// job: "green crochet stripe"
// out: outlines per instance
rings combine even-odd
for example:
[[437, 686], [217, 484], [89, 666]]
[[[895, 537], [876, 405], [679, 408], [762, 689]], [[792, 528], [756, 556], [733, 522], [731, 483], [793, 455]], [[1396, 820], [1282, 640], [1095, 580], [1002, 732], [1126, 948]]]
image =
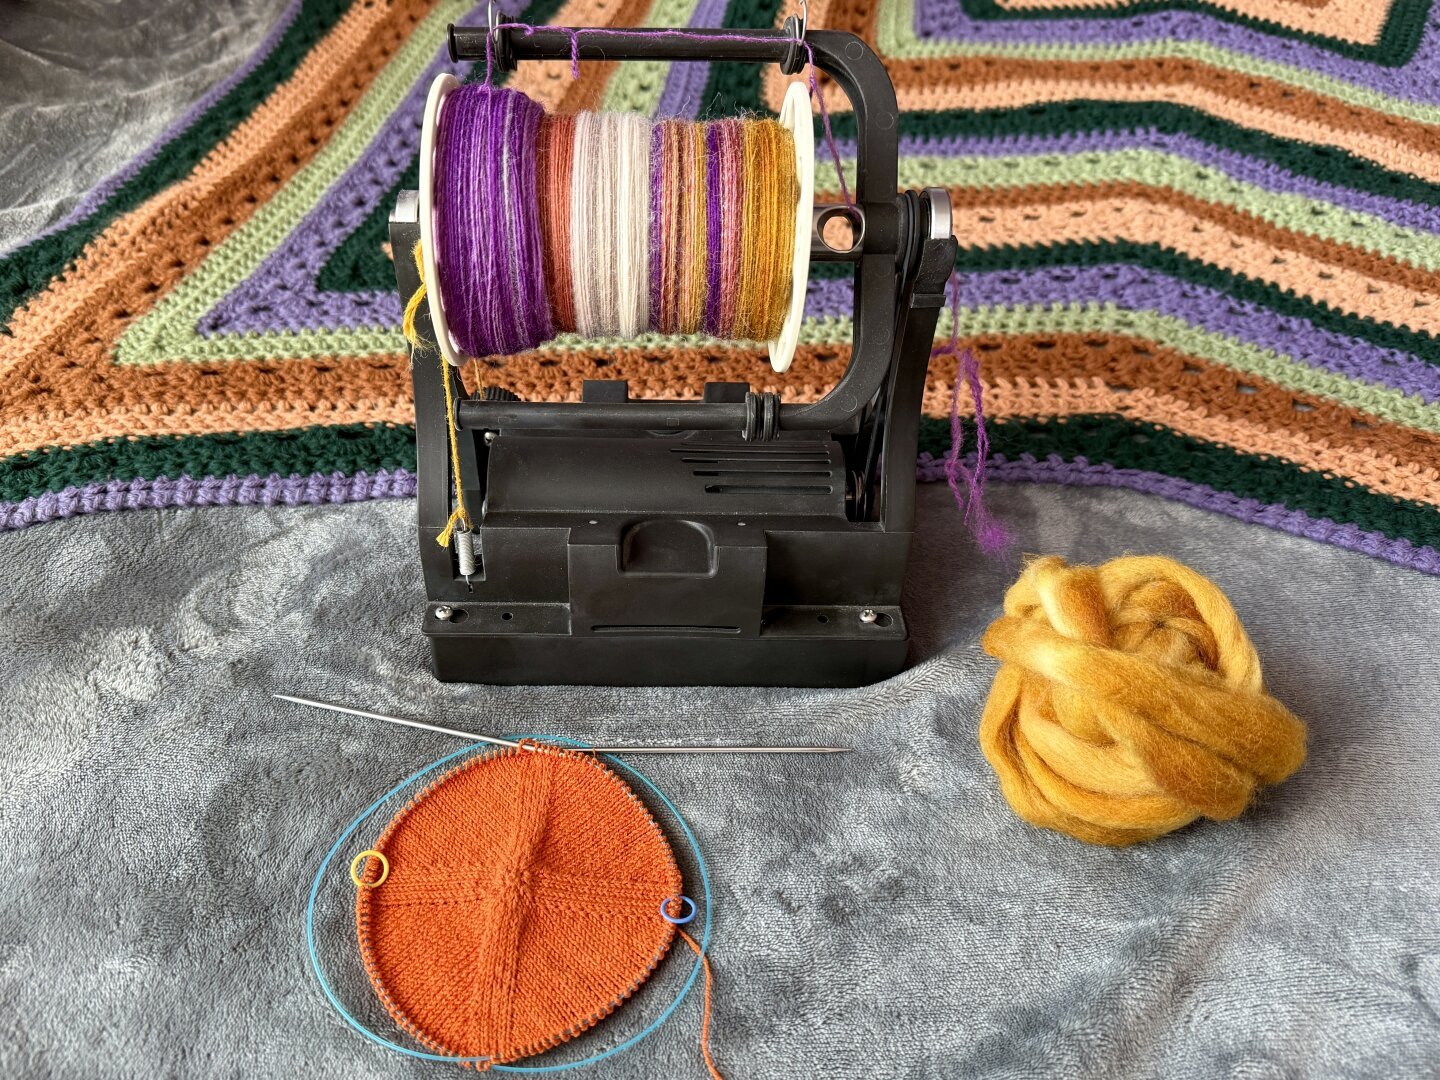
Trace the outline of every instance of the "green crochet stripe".
[[[762, 100], [762, 78], [764, 67], [758, 64], [717, 62], [711, 63], [699, 117], [703, 119], [750, 113], [769, 114]], [[742, 29], [774, 26], [781, 0], [731, 0], [721, 24], [723, 29]]]
[[1403, 67], [1413, 56], [1423, 35], [1431, 0], [1394, 0], [1380, 37], [1375, 43], [1364, 44], [1298, 30], [1273, 22], [1234, 12], [1206, 0], [1143, 0], [1114, 7], [1084, 6], [1018, 10], [1004, 7], [995, 0], [959, 0], [965, 12], [975, 19], [996, 21], [1078, 19], [1105, 19], [1117, 21], [1149, 13], [1180, 10], [1201, 12], [1218, 20], [1261, 30], [1268, 34], [1307, 42], [1345, 56], [1384, 66]]
[[0, 325], [7, 325], [16, 310], [79, 257], [87, 244], [111, 222], [190, 173], [212, 149], [230, 135], [296, 68], [350, 7], [350, 0], [304, 0], [299, 12], [265, 60], [125, 182], [94, 213], [64, 229], [38, 239], [0, 259]]
[[[1081, 414], [1066, 417], [1009, 418], [988, 425], [992, 451], [1015, 459], [1027, 453], [1042, 460], [1050, 455], [1163, 473], [1269, 504], [1277, 504], [1427, 546], [1440, 547], [1440, 513], [1433, 507], [1376, 493], [1347, 479], [1304, 471], [1284, 460], [1241, 453], [1225, 446], [1184, 436], [1163, 427], [1117, 416]], [[301, 475], [415, 468], [414, 429], [408, 425], [350, 425], [271, 432], [110, 440], [63, 449], [55, 448], [0, 459], [0, 501], [10, 502], [96, 481], [187, 476]], [[922, 417], [919, 448], [939, 457], [948, 451], [949, 422]]]
[[1061, 244], [1019, 248], [1009, 246], [985, 249], [961, 249], [956, 262], [960, 270], [989, 271], [1066, 266], [1089, 266], [1124, 263], [1159, 271], [1171, 277], [1223, 291], [1281, 313], [1309, 321], [1318, 327], [1412, 354], [1431, 363], [1440, 364], [1440, 343], [1433, 335], [1381, 323], [1371, 319], [1339, 311], [1270, 284], [1235, 274], [1156, 245], [1127, 242], [1066, 242]]
[[[418, 187], [418, 153], [406, 167], [401, 177], [360, 224], [328, 258], [317, 276], [317, 286], [321, 291], [336, 292], [387, 291], [395, 287], [394, 267], [383, 246], [388, 237], [389, 216], [401, 190]], [[536, 25], [548, 22], [563, 4], [564, 0], [533, 0], [516, 20]], [[482, 80], [484, 73], [484, 64], [475, 64], [462, 81], [467, 83]], [[500, 72], [494, 81], [499, 85], [508, 78], [509, 72]]]
[[[901, 111], [899, 122], [900, 135], [915, 138], [986, 136], [997, 141], [1014, 136], [1056, 136], [1102, 132], [1147, 132], [1188, 135], [1217, 147], [1268, 162], [1292, 174], [1421, 205], [1440, 206], [1440, 185], [1382, 166], [1341, 149], [1288, 140], [1226, 121], [1188, 106], [1162, 102], [1133, 103], [1075, 100], [1004, 109], [921, 111]], [[855, 138], [854, 114], [847, 112], [831, 115], [836, 138]]]
[[[1349, 523], [1421, 545], [1440, 546], [1440, 510], [1375, 492], [1350, 480], [1302, 470], [1286, 460], [1240, 453], [1229, 447], [1182, 435], [1162, 426], [1108, 414], [1081, 414], [1060, 418], [1010, 418], [986, 424], [992, 451], [1013, 459], [1028, 454], [1040, 460], [1054, 454], [1067, 461], [1079, 457], [1120, 468], [1157, 472], [1268, 504], [1277, 504], [1336, 522]], [[939, 458], [949, 451], [949, 420], [921, 417], [920, 449]], [[974, 452], [973, 435], [967, 434], [965, 452]]]
[[10, 502], [99, 481], [237, 475], [283, 476], [402, 469], [414, 471], [416, 464], [414, 425], [358, 425], [316, 426], [280, 431], [112, 439], [64, 448], [49, 448], [0, 459], [0, 501]]

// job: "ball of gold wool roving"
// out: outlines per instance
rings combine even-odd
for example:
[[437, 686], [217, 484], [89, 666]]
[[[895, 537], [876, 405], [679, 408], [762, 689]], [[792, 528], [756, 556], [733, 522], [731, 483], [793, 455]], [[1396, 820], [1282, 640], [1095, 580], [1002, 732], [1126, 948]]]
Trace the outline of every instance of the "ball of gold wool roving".
[[1260, 786], [1284, 781], [1305, 759], [1306, 726], [1265, 690], [1258, 656], [1228, 599], [1212, 581], [1179, 563], [1160, 556], [1127, 556], [1096, 566], [1072, 566], [1054, 555], [1030, 562], [1004, 599], [1004, 614], [987, 628], [982, 647], [1001, 661], [981, 722], [980, 744], [1011, 807], [1025, 820], [1092, 843], [1120, 846], [1160, 836], [1200, 818], [1231, 819], [1243, 811]]

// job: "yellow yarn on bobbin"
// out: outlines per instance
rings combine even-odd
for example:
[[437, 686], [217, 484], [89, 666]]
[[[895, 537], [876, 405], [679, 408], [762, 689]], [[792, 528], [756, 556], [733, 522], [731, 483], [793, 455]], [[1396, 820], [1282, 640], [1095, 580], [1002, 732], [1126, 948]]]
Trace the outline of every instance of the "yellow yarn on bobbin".
[[1258, 655], [1227, 598], [1212, 581], [1175, 561], [1160, 556], [1119, 558], [1096, 567], [1070, 565], [1053, 555], [1032, 561], [1005, 596], [1004, 614], [987, 628], [982, 647], [1002, 661], [981, 720], [980, 743], [1012, 808], [1025, 820], [1088, 842], [1119, 846], [1157, 837], [1202, 817], [1229, 819], [1244, 811], [1258, 787], [1287, 779], [1304, 762], [1306, 730], [1302, 722], [1265, 691]]

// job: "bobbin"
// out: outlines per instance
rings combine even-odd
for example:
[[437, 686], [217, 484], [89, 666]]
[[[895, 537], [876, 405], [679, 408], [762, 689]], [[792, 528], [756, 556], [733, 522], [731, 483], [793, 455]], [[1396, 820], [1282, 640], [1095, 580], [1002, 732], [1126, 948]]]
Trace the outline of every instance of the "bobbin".
[[[793, 359], [803, 318], [811, 250], [813, 245], [815, 168], [814, 141], [809, 92], [802, 83], [792, 83], [787, 91], [778, 122], [792, 134], [799, 193], [795, 209], [795, 238], [791, 264], [790, 299], [779, 336], [766, 345], [772, 367], [778, 374], [788, 370]], [[449, 329], [440, 282], [441, 256], [436, 239], [435, 166], [439, 133], [448, 95], [461, 86], [459, 80], [447, 73], [436, 76], [427, 95], [422, 121], [419, 163], [420, 237], [424, 279], [429, 285], [429, 312], [434, 336], [446, 361], [457, 369], [469, 360]], [[497, 34], [509, 40], [491, 21], [491, 49]], [[454, 50], [454, 27], [451, 28], [451, 46]]]

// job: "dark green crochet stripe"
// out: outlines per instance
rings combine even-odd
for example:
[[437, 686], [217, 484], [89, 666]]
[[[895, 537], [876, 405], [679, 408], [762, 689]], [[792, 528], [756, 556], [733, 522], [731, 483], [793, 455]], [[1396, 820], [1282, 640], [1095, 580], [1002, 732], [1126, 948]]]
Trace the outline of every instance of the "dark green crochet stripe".
[[123, 184], [94, 213], [64, 229], [38, 239], [0, 260], [0, 326], [7, 326], [15, 311], [78, 258], [87, 244], [113, 220], [184, 177], [255, 110], [296, 68], [350, 6], [350, 0], [304, 0], [301, 9], [268, 56], [250, 73]]
[[[388, 237], [388, 218], [401, 189], [418, 187], [418, 154], [409, 163], [401, 177], [372, 211], [332, 254], [317, 276], [317, 287], [322, 291], [336, 292], [389, 290], [395, 286], [394, 268], [382, 245]], [[516, 20], [536, 25], [548, 22], [563, 4], [563, 0], [534, 0]], [[483, 79], [484, 67], [482, 63], [472, 66], [464, 81], [473, 82]], [[494, 81], [501, 84], [509, 75], [503, 71]]]
[[1205, 0], [1142, 0], [1115, 7], [1049, 7], [1042, 9], [1007, 9], [993, 0], [959, 0], [963, 8], [972, 18], [999, 21], [1024, 20], [1093, 19], [1124, 20], [1143, 14], [1178, 10], [1200, 12], [1221, 21], [1254, 28], [1275, 36], [1307, 42], [1345, 56], [1384, 66], [1399, 67], [1410, 61], [1423, 36], [1431, 0], [1394, 0], [1380, 37], [1375, 43], [1365, 44], [1297, 30], [1266, 20], [1233, 12]]
[[[980, 110], [906, 111], [899, 116], [900, 135], [917, 138], [974, 137], [1054, 136], [1100, 132], [1154, 132], [1187, 135], [1209, 144], [1270, 163], [1294, 175], [1424, 205], [1440, 206], [1440, 186], [1339, 149], [1289, 140], [1234, 124], [1185, 105], [1160, 102], [1139, 103], [1074, 100], [1013, 108]], [[854, 114], [847, 112], [831, 116], [836, 137], [855, 138]]]
[[1085, 266], [1126, 263], [1156, 270], [1176, 279], [1204, 285], [1269, 308], [1280, 313], [1307, 320], [1315, 326], [1411, 354], [1432, 363], [1440, 364], [1440, 340], [1431, 334], [1412, 331], [1337, 310], [1262, 281], [1236, 274], [1156, 245], [1125, 242], [1067, 242], [1062, 244], [1021, 248], [960, 249], [956, 268], [979, 271], [1067, 266]]
[[[1345, 479], [1308, 472], [1283, 459], [1245, 454], [1226, 446], [1189, 437], [1157, 425], [1113, 415], [1083, 414], [1060, 418], [1009, 418], [987, 424], [991, 450], [1013, 459], [1027, 453], [1040, 460], [1054, 454], [1068, 461], [1081, 456], [1092, 463], [1161, 473], [1268, 504], [1276, 504], [1340, 523], [1349, 523], [1421, 545], [1440, 547], [1440, 511], [1432, 506], [1391, 498]], [[920, 448], [938, 458], [949, 451], [949, 421], [927, 418], [921, 421]], [[974, 452], [973, 435], [967, 435], [965, 451]]]
[[[1043, 459], [1051, 455], [1161, 473], [1269, 504], [1277, 504], [1419, 544], [1440, 547], [1440, 512], [1431, 506], [1395, 499], [1346, 480], [1304, 471], [1282, 459], [1255, 456], [1179, 434], [1160, 426], [1111, 415], [1078, 415], [1061, 418], [1012, 418], [989, 424], [992, 451], [1014, 458], [1027, 454]], [[0, 501], [14, 501], [96, 481], [187, 476], [347, 474], [415, 468], [414, 427], [350, 425], [339, 427], [310, 427], [288, 431], [112, 440], [0, 459]], [[939, 457], [948, 450], [948, 422], [922, 418], [921, 449]]]
[[[717, 62], [711, 64], [699, 115], [703, 119], [747, 113], [769, 113], [762, 101], [762, 84], [763, 66], [758, 64]], [[774, 26], [781, 0], [731, 0], [720, 26], [725, 29], [741, 29]]]
[[404, 469], [413, 471], [416, 465], [414, 425], [315, 426], [281, 431], [114, 439], [64, 448], [51, 448], [0, 459], [0, 501], [13, 501], [100, 481], [212, 476], [289, 475]]

